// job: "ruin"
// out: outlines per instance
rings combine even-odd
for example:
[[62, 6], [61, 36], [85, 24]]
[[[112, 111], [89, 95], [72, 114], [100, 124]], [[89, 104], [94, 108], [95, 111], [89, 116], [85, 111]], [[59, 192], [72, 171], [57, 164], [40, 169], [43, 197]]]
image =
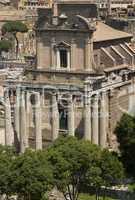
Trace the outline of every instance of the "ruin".
[[134, 90], [135, 85], [134, 81], [135, 71], [135, 53], [130, 44], [132, 35], [124, 32], [113, 29], [97, 19], [97, 9], [95, 4], [88, 1], [58, 1], [53, 4], [53, 8], [38, 10], [38, 19], [36, 29], [37, 43], [36, 62], [35, 66], [28, 65], [21, 66], [14, 63], [13, 67], [10, 66], [3, 70], [1, 96], [1, 106], [4, 111], [1, 115], [1, 125], [0, 130], [1, 136], [0, 143], [8, 145], [14, 145], [22, 152], [28, 147], [37, 149], [41, 149], [47, 146], [61, 134], [67, 134], [88, 140], [103, 147], [115, 148], [115, 144], [116, 140], [113, 133], [117, 122], [125, 111], [134, 114]]

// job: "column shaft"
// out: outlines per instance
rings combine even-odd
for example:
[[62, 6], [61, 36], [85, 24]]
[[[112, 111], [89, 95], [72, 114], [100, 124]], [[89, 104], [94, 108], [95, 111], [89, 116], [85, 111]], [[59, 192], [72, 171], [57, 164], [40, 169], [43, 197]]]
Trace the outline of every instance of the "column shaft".
[[17, 88], [16, 93], [16, 100], [15, 107], [14, 118], [15, 126], [14, 124], [15, 129], [15, 133], [18, 141], [20, 141], [20, 88]]
[[25, 93], [26, 92], [22, 91], [21, 96], [21, 100], [20, 115], [20, 151], [23, 153], [28, 146], [28, 142], [27, 131], [26, 114], [25, 98]]
[[74, 136], [75, 134], [75, 127], [74, 120], [75, 122], [74, 115], [74, 103], [72, 97], [72, 96], [69, 97], [68, 106], [68, 129], [69, 135]]
[[12, 124], [11, 113], [11, 106], [9, 97], [9, 93], [8, 89], [5, 93], [5, 144], [9, 146], [12, 146], [14, 142], [14, 136]]
[[85, 98], [84, 102], [85, 100], [84, 105], [84, 138], [87, 140], [91, 141], [91, 98], [90, 100], [89, 96], [85, 96]]
[[98, 145], [99, 143], [99, 121], [98, 116], [99, 118], [98, 113], [98, 95], [96, 95], [96, 97], [95, 95], [93, 99], [92, 110], [92, 141], [93, 143]]
[[58, 105], [55, 93], [53, 96], [52, 94], [52, 139], [54, 140], [58, 138], [59, 132], [59, 116]]
[[35, 111], [35, 129], [36, 143], [36, 149], [42, 149], [42, 117], [41, 108], [41, 104], [40, 93], [37, 93], [36, 95], [37, 99], [36, 97], [37, 102], [36, 100]]
[[107, 94], [104, 92], [103, 92], [101, 97], [100, 110], [100, 145], [104, 148], [106, 147], [107, 137], [107, 132], [108, 116], [107, 105], [108, 103], [107, 98]]

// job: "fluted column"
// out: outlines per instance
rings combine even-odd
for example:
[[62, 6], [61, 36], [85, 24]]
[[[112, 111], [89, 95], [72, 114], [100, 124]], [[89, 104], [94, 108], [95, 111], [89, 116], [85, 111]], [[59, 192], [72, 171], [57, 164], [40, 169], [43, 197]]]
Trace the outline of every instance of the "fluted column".
[[58, 105], [57, 101], [56, 94], [53, 94], [52, 97], [52, 139], [54, 140], [58, 138], [59, 134], [59, 116]]
[[74, 103], [72, 98], [72, 94], [70, 97], [69, 95], [68, 102], [68, 129], [69, 135], [74, 136], [75, 134], [75, 127], [74, 120], [75, 122], [74, 115]]
[[98, 146], [99, 142], [99, 121], [98, 116], [99, 118], [98, 107], [98, 95], [96, 95], [93, 97], [92, 108], [92, 143], [97, 144]]
[[42, 149], [42, 120], [41, 105], [41, 100], [40, 93], [36, 93], [36, 97], [35, 112], [35, 129], [36, 145], [36, 149], [39, 150], [37, 149]]
[[28, 142], [27, 131], [26, 112], [25, 99], [25, 93], [23, 90], [21, 93], [21, 100], [20, 115], [20, 151], [23, 153], [28, 146]]
[[105, 148], [106, 147], [107, 137], [107, 131], [108, 117], [108, 113], [107, 109], [108, 105], [107, 106], [108, 102], [107, 99], [107, 95], [105, 91], [103, 91], [101, 95], [100, 110], [100, 143], [101, 147]]
[[9, 146], [12, 146], [14, 142], [14, 136], [12, 124], [11, 113], [11, 106], [9, 96], [9, 92], [7, 89], [5, 92], [5, 144]]
[[87, 87], [85, 91], [84, 104], [84, 138], [87, 140], [91, 141], [91, 102], [90, 91], [87, 91]]
[[14, 120], [15, 124], [14, 125], [15, 131], [17, 138], [18, 141], [20, 141], [20, 88], [17, 88], [16, 91], [16, 100], [15, 105]]

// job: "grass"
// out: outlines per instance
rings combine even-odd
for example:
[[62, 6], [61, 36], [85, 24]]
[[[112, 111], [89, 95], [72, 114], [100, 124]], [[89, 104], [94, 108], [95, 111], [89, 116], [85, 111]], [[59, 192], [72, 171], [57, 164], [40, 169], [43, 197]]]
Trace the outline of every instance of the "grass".
[[[88, 194], [80, 194], [79, 199], [80, 200], [95, 200], [96, 199], [94, 194], [93, 196], [92, 194], [92, 196]], [[114, 200], [108, 197], [106, 197], [105, 200]], [[103, 200], [103, 198], [101, 197], [99, 197], [99, 200]]]

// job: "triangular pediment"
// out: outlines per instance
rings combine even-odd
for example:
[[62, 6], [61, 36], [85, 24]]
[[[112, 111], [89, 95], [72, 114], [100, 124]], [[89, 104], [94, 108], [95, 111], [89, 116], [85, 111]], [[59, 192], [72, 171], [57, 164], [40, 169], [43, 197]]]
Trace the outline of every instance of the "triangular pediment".
[[55, 46], [57, 47], [70, 48], [70, 45], [64, 41], [63, 41], [59, 43]]

